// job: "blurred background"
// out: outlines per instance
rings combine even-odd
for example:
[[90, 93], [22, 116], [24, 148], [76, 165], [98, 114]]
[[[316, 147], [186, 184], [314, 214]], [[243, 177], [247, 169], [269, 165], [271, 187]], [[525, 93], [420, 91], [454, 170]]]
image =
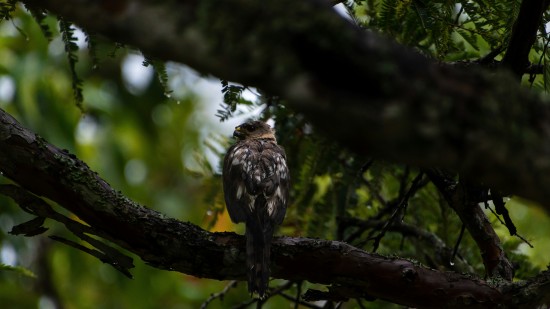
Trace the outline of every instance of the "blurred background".
[[[219, 163], [228, 145], [234, 127], [249, 117], [258, 117], [276, 122], [281, 129], [279, 139], [292, 159], [293, 185], [293, 204], [279, 233], [291, 236], [307, 236], [331, 239], [345, 239], [346, 232], [342, 231], [336, 218], [344, 216], [365, 217], [374, 214], [382, 207], [380, 200], [389, 200], [402, 190], [399, 184], [414, 177], [414, 171], [406, 167], [378, 163], [362, 175], [361, 183], [357, 183], [357, 172], [369, 158], [357, 158], [318, 136], [302, 117], [280, 107], [272, 107], [256, 89], [243, 89], [210, 76], [203, 76], [183, 65], [172, 63], [161, 64], [144, 58], [139, 51], [95, 37], [91, 40], [78, 29], [73, 27], [77, 45], [75, 71], [82, 82], [82, 104], [75, 100], [73, 76], [57, 20], [48, 16], [43, 22], [53, 34], [49, 37], [24, 8], [18, 7], [11, 19], [0, 22], [0, 106], [25, 126], [58, 147], [68, 150], [86, 163], [113, 187], [138, 203], [183, 221], [189, 221], [211, 231], [243, 231], [243, 227], [232, 224], [224, 210]], [[75, 239], [62, 225], [47, 221], [48, 233], [33, 237], [12, 236], [8, 233], [14, 225], [33, 219], [10, 200], [0, 196], [0, 308], [199, 308], [212, 293], [221, 292], [230, 282], [196, 278], [179, 273], [159, 270], [148, 266], [134, 256], [133, 280], [128, 279], [111, 267], [84, 253], [48, 239], [49, 234]], [[535, 245], [534, 249], [509, 235], [504, 226], [493, 219], [494, 225], [526, 276], [546, 267], [550, 243], [543, 238], [550, 233], [550, 223], [546, 214], [536, 207], [526, 207], [526, 201], [514, 199], [508, 204], [517, 229]], [[460, 229], [460, 222], [440, 206], [441, 202], [433, 187], [428, 187], [409, 202], [423, 208], [410, 208], [407, 219], [435, 233], [452, 246]], [[381, 244], [379, 253], [416, 257], [430, 254], [428, 249], [390, 233]], [[224, 298], [223, 303], [217, 298], [207, 308], [245, 307], [249, 298], [245, 283], [238, 283]], [[473, 241], [466, 235], [461, 245], [463, 256], [482, 277], [484, 269]], [[263, 308], [281, 308], [294, 307], [293, 303], [279, 297], [270, 300]], [[227, 107], [227, 95], [237, 95], [235, 106]], [[369, 303], [369, 308], [389, 308], [388, 303]], [[369, 249], [362, 239], [353, 244]], [[284, 284], [283, 280], [274, 280], [270, 286]], [[346, 307], [354, 308], [360, 305], [351, 301]], [[0, 183], [10, 183], [8, 179], [0, 177]]]
[[[222, 201], [211, 202], [220, 196], [221, 184], [218, 178], [220, 157], [229, 144], [234, 125], [258, 112], [245, 110], [242, 116], [221, 123], [215, 113], [223, 101], [222, 85], [219, 79], [200, 75], [185, 66], [173, 63], [166, 63], [167, 83], [162, 84], [152, 65], [144, 66], [144, 56], [138, 51], [97, 39], [93, 56], [84, 34], [76, 27], [74, 33], [78, 47], [76, 70], [82, 82], [82, 108], [77, 107], [73, 92], [72, 79], [64, 43], [57, 32], [50, 41], [44, 36], [39, 24], [20, 6], [12, 19], [0, 23], [0, 106], [25, 126], [58, 147], [76, 154], [113, 187], [137, 202], [172, 217], [197, 224], [212, 231], [240, 231], [241, 227], [231, 224], [225, 212], [221, 213]], [[82, 252], [52, 241], [46, 236], [54, 234], [72, 238], [62, 225], [47, 221], [48, 233], [30, 238], [9, 235], [12, 226], [32, 218], [8, 199], [0, 196], [0, 262], [7, 266], [21, 266], [33, 273], [0, 270], [0, 307], [5, 308], [101, 308], [198, 308], [211, 293], [220, 291], [228, 283], [214, 280], [202, 280], [179, 273], [162, 271], [144, 265], [139, 258], [135, 258], [134, 280], [127, 279], [110, 266]], [[48, 18], [45, 22], [54, 32], [58, 27], [56, 19]], [[255, 101], [255, 95], [247, 91], [244, 95]], [[59, 299], [43, 296], [53, 292]], [[237, 287], [244, 293], [246, 285]], [[0, 176], [0, 182], [10, 182]]]

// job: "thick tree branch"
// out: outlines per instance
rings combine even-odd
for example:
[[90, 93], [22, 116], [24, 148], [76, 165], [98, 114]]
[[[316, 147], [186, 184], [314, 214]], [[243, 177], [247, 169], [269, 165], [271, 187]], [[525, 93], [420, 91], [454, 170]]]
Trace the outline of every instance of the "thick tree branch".
[[488, 276], [493, 277], [499, 277], [511, 281], [513, 278], [513, 265], [507, 258], [503, 249], [499, 238], [486, 216], [479, 205], [481, 201], [480, 192], [479, 188], [470, 185], [462, 181], [458, 183], [454, 183], [441, 172], [433, 170], [426, 171], [433, 183], [443, 195], [448, 204], [457, 214], [480, 249], [485, 268]]
[[543, 14], [547, 7], [547, 0], [523, 0], [520, 9], [518, 16], [514, 24], [512, 35], [502, 62], [506, 66], [510, 68], [520, 80], [525, 70], [529, 65], [529, 61], [528, 56], [532, 46], [535, 41], [537, 32], [541, 22]]
[[[0, 109], [0, 168], [3, 174], [34, 194], [53, 200], [85, 221], [96, 234], [132, 252], [154, 267], [178, 271], [195, 276], [219, 279], [243, 279], [245, 275], [244, 237], [232, 233], [209, 233], [190, 223], [185, 223], [165, 217], [154, 211], [134, 203], [112, 188], [75, 156], [57, 148], [23, 127], [12, 117]], [[403, 259], [389, 258], [369, 253], [340, 242], [282, 237], [273, 241], [273, 277], [294, 280], [304, 280], [332, 285], [331, 292], [340, 293], [341, 297], [375, 297], [410, 306], [444, 306], [449, 307], [505, 305], [513, 298], [524, 293], [524, 289], [533, 288], [543, 296], [549, 289], [548, 279], [542, 275], [531, 283], [526, 283], [519, 287], [508, 285], [493, 287], [478, 279], [459, 274], [432, 270]], [[17, 201], [33, 213], [46, 215], [43, 209], [48, 207], [32, 198]], [[539, 297], [523, 297], [521, 303], [541, 301]], [[4, 194], [14, 187], [4, 186]], [[503, 294], [502, 289], [508, 289], [513, 292]], [[393, 293], [397, 288], [404, 293]]]
[[489, 73], [472, 69], [467, 71], [440, 65], [371, 32], [359, 29], [338, 15], [323, 1], [268, 0], [264, 1], [236, 0], [172, 1], [132, 0], [113, 6], [101, 1], [74, 2], [70, 5], [60, 0], [25, 0], [24, 3], [46, 9], [76, 23], [87, 30], [139, 48], [149, 56], [186, 63], [201, 72], [260, 88], [283, 97], [289, 106], [303, 113], [321, 130], [357, 152], [369, 155], [423, 167], [445, 167], [491, 187], [539, 201], [550, 211], [550, 130], [550, 104], [517, 85], [509, 75]]

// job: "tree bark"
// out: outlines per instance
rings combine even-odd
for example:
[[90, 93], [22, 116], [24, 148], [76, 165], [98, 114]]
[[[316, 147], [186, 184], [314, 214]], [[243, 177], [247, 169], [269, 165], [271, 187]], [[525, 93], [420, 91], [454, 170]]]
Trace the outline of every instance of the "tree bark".
[[[107, 1], [68, 2], [59, 0], [24, 0], [25, 4], [57, 14], [91, 32], [138, 48], [151, 57], [185, 63], [203, 73], [257, 87], [284, 98], [287, 105], [304, 114], [317, 128], [358, 153], [429, 168], [438, 167], [448, 168], [485, 185], [539, 201], [550, 212], [550, 183], [550, 106], [547, 101], [516, 85], [514, 78], [506, 72], [489, 73], [479, 69], [459, 69], [437, 63], [374, 33], [360, 29], [336, 14], [325, 2], [314, 0], [295, 1], [285, 0], [229, 0], [173, 1], [129, 0], [112, 4]], [[136, 204], [117, 192], [73, 155], [57, 148], [19, 125], [13, 118], [2, 111], [0, 115], [0, 168], [5, 175], [33, 194], [45, 197], [68, 209], [92, 227], [89, 231], [134, 253], [155, 267], [216, 279], [244, 279], [244, 238], [232, 233], [209, 233], [190, 223], [183, 223]], [[284, 237], [275, 240], [273, 246], [273, 277], [332, 284], [330, 292], [345, 297], [375, 297], [410, 306], [461, 307], [530, 306], [550, 302], [550, 273], [543, 272], [528, 282], [491, 284], [475, 278], [426, 268], [404, 259], [388, 258], [368, 253], [339, 242]], [[14, 187], [2, 186], [2, 193], [11, 196], [26, 210], [37, 215], [60, 221], [80, 237], [86, 227], [78, 227], [49, 211], [45, 202]], [[110, 249], [97, 244], [107, 256]]]
[[505, 66], [509, 67], [516, 76], [521, 80], [526, 68], [530, 65], [529, 58], [529, 53], [535, 41], [539, 26], [540, 26], [543, 14], [546, 11], [548, 4], [546, 0], [523, 0], [521, 4], [518, 16], [514, 24], [512, 35], [502, 62]]
[[104, 1], [66, 3], [60, 0], [24, 0], [25, 4], [58, 14], [91, 32], [103, 35], [116, 41], [135, 46], [151, 57], [185, 63], [203, 73], [257, 87], [284, 98], [288, 106], [304, 114], [321, 131], [358, 153], [422, 167], [440, 167], [455, 171], [470, 179], [509, 194], [516, 194], [539, 202], [550, 212], [550, 146], [550, 105], [547, 100], [520, 87], [509, 72], [488, 72], [474, 68], [466, 70], [440, 64], [367, 30], [360, 29], [338, 15], [323, 1], [268, 0], [264, 1], [238, 0], [170, 1], [130, 0], [111, 5]]
[[[12, 185], [0, 185], [0, 193], [11, 197], [25, 210], [39, 217], [44, 217], [61, 222], [76, 235], [82, 238], [82, 234], [95, 234], [137, 255], [150, 265], [161, 269], [177, 271], [199, 277], [218, 279], [245, 279], [245, 241], [243, 236], [232, 233], [210, 233], [195, 225], [164, 217], [159, 213], [133, 202], [112, 188], [75, 156], [48, 143], [37, 135], [24, 128], [11, 116], [0, 110], [0, 166], [3, 174], [19, 184], [22, 188]], [[341, 298], [362, 297], [379, 298], [407, 306], [462, 308], [466, 306], [483, 308], [497, 306], [521, 305], [539, 304], [550, 292], [550, 275], [545, 271], [529, 282], [492, 284], [468, 275], [440, 271], [427, 268], [407, 259], [391, 258], [369, 253], [341, 242], [301, 238], [279, 237], [274, 240], [272, 250], [272, 277], [293, 280], [306, 280], [317, 283], [330, 284], [329, 292]], [[83, 238], [101, 252], [102, 260], [113, 260], [130, 269], [133, 265], [112, 248], [96, 242], [94, 238]], [[56, 212], [37, 195], [54, 201], [86, 222], [88, 226], [72, 221]]]

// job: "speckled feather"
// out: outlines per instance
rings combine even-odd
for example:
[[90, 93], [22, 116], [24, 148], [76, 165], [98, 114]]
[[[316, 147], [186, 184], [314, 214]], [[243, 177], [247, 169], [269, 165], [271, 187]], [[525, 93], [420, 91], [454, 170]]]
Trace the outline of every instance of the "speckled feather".
[[281, 224], [285, 215], [289, 189], [289, 175], [284, 150], [273, 141], [260, 139], [258, 140], [245, 140], [237, 142], [229, 149], [224, 161], [224, 192], [227, 208], [232, 221], [237, 223], [245, 221], [257, 207], [255, 201], [261, 193], [267, 203], [267, 210], [270, 216], [276, 224]]
[[[223, 176], [224, 195], [228, 212], [232, 221], [236, 223], [244, 222], [246, 223], [248, 284], [250, 293], [256, 292], [263, 298], [268, 286], [271, 240], [276, 225], [281, 224], [284, 218], [289, 197], [290, 176], [286, 162], [286, 156], [284, 150], [277, 144], [272, 131], [266, 124], [259, 122], [253, 122], [254, 126], [250, 130], [249, 135], [242, 136], [240, 140], [230, 147], [224, 159]], [[241, 128], [244, 124], [236, 128], [236, 133]]]

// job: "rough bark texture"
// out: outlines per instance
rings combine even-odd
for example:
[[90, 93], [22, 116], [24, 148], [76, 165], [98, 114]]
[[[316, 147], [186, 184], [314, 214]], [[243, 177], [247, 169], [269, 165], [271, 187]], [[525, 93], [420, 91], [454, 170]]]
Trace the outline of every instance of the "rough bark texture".
[[550, 105], [535, 94], [521, 88], [507, 72], [490, 73], [474, 69], [464, 70], [439, 64], [368, 31], [361, 30], [339, 16], [324, 2], [315, 0], [297, 1], [288, 0], [166, 1], [128, 0], [115, 6], [103, 1], [74, 2], [71, 6], [60, 0], [24, 0], [26, 4], [48, 10], [76, 23], [87, 30], [136, 47], [152, 57], [185, 63], [202, 72], [262, 89], [285, 98], [287, 105], [305, 114], [319, 129], [356, 152], [424, 167], [444, 167], [511, 194], [515, 194], [538, 201], [550, 211], [550, 144]]
[[[82, 233], [95, 234], [132, 252], [154, 267], [181, 272], [199, 277], [219, 279], [245, 279], [245, 241], [242, 236], [231, 233], [209, 233], [192, 224], [164, 217], [159, 213], [134, 203], [115, 190], [73, 155], [57, 148], [21, 126], [10, 116], [0, 109], [0, 165], [2, 173], [33, 194], [12, 185], [0, 186], [0, 193], [11, 197], [30, 213], [62, 222], [77, 235]], [[472, 276], [429, 269], [406, 259], [390, 258], [368, 253], [341, 242], [300, 238], [281, 237], [274, 239], [272, 257], [273, 277], [331, 284], [330, 292], [341, 298], [356, 297], [374, 297], [405, 305], [420, 307], [483, 307], [500, 305], [505, 306], [513, 299], [524, 305], [537, 303], [550, 292], [549, 275], [544, 272], [532, 281], [519, 284], [504, 283], [491, 285]], [[80, 227], [81, 231], [73, 226], [77, 224], [52, 211], [50, 206], [34, 195], [46, 197], [72, 212], [89, 225]], [[101, 245], [91, 243], [108, 257], [115, 254]], [[124, 260], [120, 257], [111, 257], [115, 260]], [[125, 261], [129, 268], [132, 262]], [[395, 289], [403, 292], [394, 293]]]
[[[506, 72], [489, 73], [475, 69], [463, 70], [439, 64], [368, 31], [361, 30], [340, 17], [324, 2], [313, 0], [296, 1], [286, 0], [230, 0], [172, 1], [132, 0], [116, 2], [98, 1], [24, 0], [26, 4], [58, 14], [91, 32], [137, 47], [151, 57], [185, 63], [203, 73], [257, 87], [285, 98], [286, 104], [307, 116], [318, 128], [356, 152], [423, 167], [445, 167], [492, 187], [539, 201], [550, 212], [550, 183], [550, 105], [536, 95], [520, 88]], [[47, 198], [70, 210], [92, 228], [78, 227], [49, 210], [45, 202], [13, 186], [1, 186], [1, 193], [13, 197], [26, 211], [61, 222], [78, 235], [86, 233], [96, 234], [134, 253], [155, 267], [216, 279], [245, 279], [244, 237], [230, 233], [209, 233], [190, 223], [179, 222], [136, 204], [117, 192], [74, 156], [53, 146], [23, 127], [2, 111], [0, 115], [0, 169], [5, 175], [30, 192]], [[413, 307], [530, 307], [550, 302], [550, 273], [544, 272], [526, 283], [495, 282], [491, 285], [481, 280], [453, 273], [432, 270], [403, 259], [384, 257], [368, 253], [339, 242], [279, 237], [273, 244], [273, 277], [333, 284], [329, 292], [336, 297], [374, 297]], [[488, 250], [484, 259], [490, 274], [497, 273], [509, 278], [510, 265], [499, 247], [498, 238], [477, 245]], [[523, 66], [523, 52], [512, 55], [510, 50], [509, 67]], [[105, 255], [113, 254], [108, 247], [97, 244]], [[458, 204], [465, 195], [460, 193], [453, 197]], [[467, 209], [457, 209], [467, 221]]]

